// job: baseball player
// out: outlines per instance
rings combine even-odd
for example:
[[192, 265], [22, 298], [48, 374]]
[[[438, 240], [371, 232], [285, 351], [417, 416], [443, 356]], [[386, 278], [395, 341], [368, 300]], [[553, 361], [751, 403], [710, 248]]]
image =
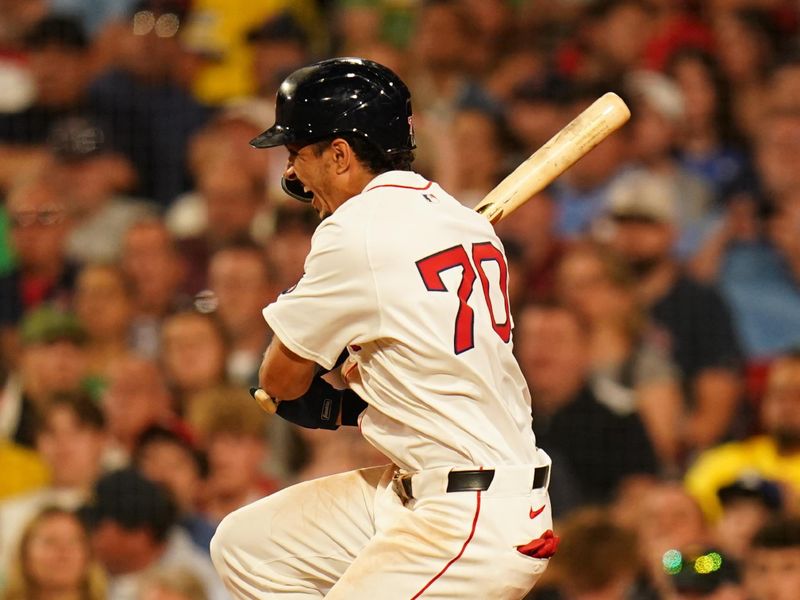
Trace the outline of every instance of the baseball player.
[[[283, 597], [298, 599], [522, 598], [535, 583], [555, 550], [548, 491], [550, 460], [536, 445], [531, 426], [529, 390], [512, 353], [506, 255], [489, 222], [411, 169], [414, 145], [410, 96], [406, 85], [390, 70], [369, 60], [349, 58], [322, 61], [293, 72], [277, 93], [276, 123], [250, 143], [257, 148], [285, 145], [290, 154], [282, 185], [289, 194], [311, 203], [324, 219], [315, 231], [301, 280], [262, 311], [275, 335], [259, 371], [260, 387], [278, 403], [278, 414], [305, 427], [359, 426], [364, 437], [391, 460], [392, 465], [349, 472], [300, 483], [233, 512], [221, 522], [211, 546], [214, 564], [234, 597], [244, 599]], [[343, 350], [347, 358], [340, 372], [350, 389], [337, 390], [328, 382]]]

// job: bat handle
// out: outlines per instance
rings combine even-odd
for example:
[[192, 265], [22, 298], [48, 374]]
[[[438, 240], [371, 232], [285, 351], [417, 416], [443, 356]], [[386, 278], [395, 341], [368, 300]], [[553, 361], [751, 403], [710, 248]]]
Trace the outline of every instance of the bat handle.
[[279, 400], [273, 398], [267, 394], [265, 390], [255, 387], [250, 387], [250, 393], [262, 409], [269, 414], [275, 414], [278, 406]]

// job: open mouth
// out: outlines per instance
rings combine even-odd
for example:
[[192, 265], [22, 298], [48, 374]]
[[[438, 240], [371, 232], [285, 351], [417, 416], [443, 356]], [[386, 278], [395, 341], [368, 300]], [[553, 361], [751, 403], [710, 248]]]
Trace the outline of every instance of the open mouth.
[[298, 200], [305, 202], [309, 202], [313, 199], [314, 195], [297, 177], [288, 178], [284, 176], [281, 181], [281, 186], [285, 193]]

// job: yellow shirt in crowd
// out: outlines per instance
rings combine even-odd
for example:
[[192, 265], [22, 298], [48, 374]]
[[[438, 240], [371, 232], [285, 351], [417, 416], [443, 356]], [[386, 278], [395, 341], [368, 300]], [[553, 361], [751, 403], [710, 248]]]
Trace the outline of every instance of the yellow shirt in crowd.
[[686, 473], [685, 484], [688, 491], [699, 503], [707, 518], [714, 520], [720, 516], [722, 508], [717, 496], [718, 489], [735, 481], [747, 473], [755, 473], [765, 479], [769, 479], [784, 484], [791, 495], [787, 501], [796, 503], [800, 493], [800, 452], [788, 455], [780, 455], [773, 439], [767, 435], [754, 437], [740, 442], [727, 443], [703, 452]]
[[195, 0], [192, 9], [194, 27], [205, 29], [209, 44], [222, 53], [221, 61], [204, 69], [195, 85], [194, 91], [197, 97], [206, 102], [214, 104], [233, 98], [251, 94], [254, 90], [250, 52], [245, 37], [247, 32], [282, 10], [288, 9], [310, 33], [313, 47], [317, 31], [321, 29], [321, 21], [313, 0], [262, 0], [257, 2], [252, 0]]
[[4, 440], [0, 440], [0, 500], [11, 496], [33, 490], [48, 484], [49, 480], [49, 472], [47, 467], [34, 451]]

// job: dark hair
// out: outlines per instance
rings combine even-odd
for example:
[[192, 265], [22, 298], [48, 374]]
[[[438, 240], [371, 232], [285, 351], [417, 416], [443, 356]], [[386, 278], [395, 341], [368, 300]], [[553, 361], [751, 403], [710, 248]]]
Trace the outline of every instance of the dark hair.
[[24, 37], [24, 44], [28, 50], [38, 50], [50, 45], [56, 45], [62, 48], [81, 52], [87, 50], [89, 46], [89, 40], [80, 22], [70, 16], [48, 15], [37, 22]]
[[361, 164], [372, 173], [376, 175], [393, 170], [410, 171], [414, 156], [413, 150], [408, 150], [391, 153], [385, 153], [372, 142], [358, 135], [345, 134], [341, 135], [336, 134], [313, 144], [313, 151], [318, 155], [336, 139], [340, 138], [345, 140], [350, 146]]
[[787, 517], [783, 516], [770, 521], [759, 530], [756, 533], [751, 543], [751, 548], [777, 549], [800, 548], [800, 519], [793, 517]]
[[597, 0], [586, 7], [585, 14], [588, 20], [593, 21], [602, 20], [606, 18], [617, 9], [627, 6], [633, 6], [642, 10], [648, 13], [652, 13], [654, 9], [646, 0]]
[[76, 418], [80, 424], [98, 431], [104, 430], [106, 423], [105, 415], [101, 409], [88, 394], [81, 392], [57, 393], [50, 398], [46, 406], [38, 414], [34, 422], [35, 435], [39, 435], [47, 429], [49, 418], [55, 410], [62, 407], [68, 409]]
[[137, 439], [133, 455], [133, 464], [139, 465], [145, 448], [149, 445], [161, 442], [173, 445], [181, 449], [191, 458], [194, 463], [200, 478], [205, 479], [208, 474], [209, 467], [206, 455], [195, 447], [191, 440], [172, 429], [157, 425], [153, 425], [141, 433]]
[[677, 65], [683, 61], [700, 63], [714, 90], [716, 97], [714, 120], [721, 142], [742, 145], [742, 135], [737, 129], [733, 113], [731, 88], [716, 60], [711, 54], [704, 50], [691, 47], [687, 47], [678, 50], [670, 58], [667, 65], [667, 71], [674, 79]]
[[90, 529], [94, 529], [104, 520], [109, 520], [130, 531], [142, 529], [149, 530], [157, 542], [165, 541], [171, 529], [177, 521], [178, 517], [177, 507], [166, 488], [160, 484], [148, 480], [139, 472], [131, 467], [106, 473], [96, 483], [91, 501], [79, 510], [79, 514]]

